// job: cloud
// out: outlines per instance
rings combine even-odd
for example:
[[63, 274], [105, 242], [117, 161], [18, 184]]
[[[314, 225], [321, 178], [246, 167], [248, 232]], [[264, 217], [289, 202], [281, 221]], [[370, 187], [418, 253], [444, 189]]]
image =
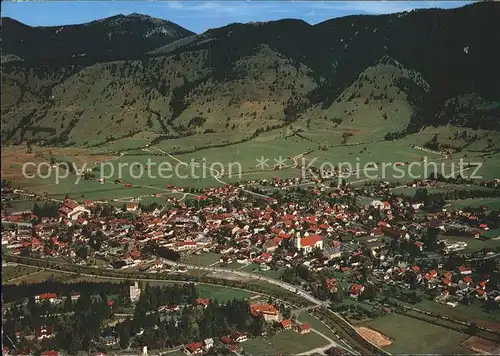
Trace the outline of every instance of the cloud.
[[324, 14], [329, 13], [336, 15], [344, 13], [357, 13], [377, 15], [403, 12], [421, 8], [450, 8], [462, 6], [466, 4], [465, 2], [445, 1], [439, 1], [435, 2], [431, 1], [346, 1], [330, 2], [326, 1], [316, 2], [311, 1], [307, 4], [309, 8], [319, 10]]
[[[445, 1], [434, 2], [430, 1], [283, 1], [187, 1], [178, 0], [165, 2], [132, 2], [130, 8], [134, 10], [124, 12], [147, 12], [154, 16], [160, 16], [164, 18], [200, 21], [200, 18], [215, 20], [226, 19], [225, 23], [270, 20], [282, 18], [299, 18], [314, 22], [321, 20], [355, 14], [384, 14], [408, 11], [418, 8], [442, 7], [446, 8], [464, 6], [465, 2]], [[121, 2], [124, 6], [127, 2]]]
[[182, 1], [171, 1], [166, 4], [170, 9], [182, 12], [188, 12], [194, 15], [201, 13], [206, 16], [214, 16], [227, 15], [247, 17], [265, 11], [279, 14], [280, 13], [294, 13], [293, 9], [288, 9], [278, 2], [255, 2], [249, 1], [243, 2], [233, 1], [235, 2], [223, 1], [192, 2]]

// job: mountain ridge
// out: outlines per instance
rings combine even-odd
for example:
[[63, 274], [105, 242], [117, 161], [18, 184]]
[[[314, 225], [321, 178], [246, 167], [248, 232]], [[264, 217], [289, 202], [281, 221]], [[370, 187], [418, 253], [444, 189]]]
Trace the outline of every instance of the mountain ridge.
[[[373, 135], [383, 137], [397, 128], [400, 135], [415, 132], [426, 126], [451, 124], [500, 131], [496, 102], [500, 102], [498, 83], [494, 80], [500, 58], [494, 48], [495, 33], [500, 33], [500, 8], [498, 3], [479, 3], [452, 10], [431, 9], [379, 16], [360, 15], [329, 20], [313, 26], [302, 20], [286, 19], [264, 23], [232, 24], [200, 34], [186, 33], [166, 43], [122, 59], [91, 61], [85, 58], [79, 61], [65, 57], [49, 64], [30, 62], [14, 62], [4, 65], [4, 80], [2, 94], [2, 138], [16, 142], [37, 139], [59, 144], [92, 145], [145, 131], [167, 138], [217, 132], [229, 135], [242, 132], [252, 135], [259, 131], [292, 124], [328, 127], [332, 141], [339, 139], [339, 130], [364, 129], [370, 122], [369, 115], [383, 127]], [[88, 142], [88, 125], [99, 125], [101, 132], [95, 135], [97, 142]], [[490, 103], [478, 109], [464, 100], [474, 103]], [[360, 80], [359, 76], [367, 71], [372, 77]], [[349, 95], [341, 96], [350, 87]], [[460, 114], [460, 119], [451, 116]]]
[[[94, 62], [132, 58], [137, 57], [152, 49], [165, 45], [179, 38], [193, 35], [194, 33], [172, 22], [144, 15], [136, 16], [117, 15], [111, 17], [82, 24], [45, 27], [41, 26], [33, 27], [10, 18], [2, 18], [2, 46], [3, 53], [15, 55], [35, 65], [39, 63], [53, 63], [69, 61], [76, 56], [83, 54], [88, 57], [95, 58]], [[91, 58], [88, 62], [92, 62]]]

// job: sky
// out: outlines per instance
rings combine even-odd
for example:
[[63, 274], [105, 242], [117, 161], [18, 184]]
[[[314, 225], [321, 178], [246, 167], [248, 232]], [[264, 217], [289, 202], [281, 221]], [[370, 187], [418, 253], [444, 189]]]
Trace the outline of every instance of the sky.
[[138, 13], [168, 20], [197, 33], [201, 33], [211, 28], [221, 27], [234, 22], [251, 22], [268, 21], [286, 18], [302, 19], [311, 24], [315, 24], [333, 18], [359, 14], [369, 14], [376, 15], [400, 12], [420, 8], [454, 8], [463, 6], [473, 1], [287, 1], [283, 0], [273, 1], [183, 1], [174, 0], [170, 1], [2, 1], [2, 16], [10, 17], [31, 26], [56, 26], [83, 23], [120, 14]]

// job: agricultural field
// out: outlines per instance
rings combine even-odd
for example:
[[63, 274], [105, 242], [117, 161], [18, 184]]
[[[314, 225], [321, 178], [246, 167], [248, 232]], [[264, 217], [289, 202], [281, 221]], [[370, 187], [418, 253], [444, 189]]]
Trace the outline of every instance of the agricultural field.
[[40, 283], [49, 280], [53, 281], [62, 282], [72, 283], [77, 281], [79, 277], [77, 274], [63, 273], [44, 270], [42, 269], [25, 275], [10, 281], [9, 284], [17, 284], [15, 285], [23, 284], [27, 284]]
[[132, 150], [139, 150], [143, 148], [160, 135], [151, 132], [143, 131], [132, 136], [111, 141], [95, 147], [89, 147], [90, 151], [96, 154], [99, 154], [111, 152], [120, 152]]
[[214, 264], [218, 262], [220, 258], [220, 254], [215, 253], [211, 252], [207, 252], [199, 255], [195, 255], [195, 254], [187, 256], [186, 258], [181, 261], [183, 263], [190, 264], [194, 265], [207, 266]]
[[169, 356], [186, 356], [186, 353], [180, 350], [176, 350], [178, 351], [167, 351]]
[[63, 200], [67, 195], [74, 199], [79, 200], [87, 199], [96, 200], [108, 200], [110, 203], [114, 198], [118, 203], [140, 198], [152, 198], [159, 192], [165, 199], [169, 197], [174, 197], [179, 199], [183, 197], [184, 193], [178, 192], [174, 192], [170, 189], [163, 188], [138, 186], [126, 187], [122, 184], [115, 184], [112, 182], [106, 182], [102, 184], [95, 181], [86, 181], [82, 179], [80, 182], [77, 182], [74, 176], [61, 180], [58, 185], [51, 181], [36, 179], [40, 183], [32, 188], [34, 189], [39, 188], [38, 192], [45, 192], [49, 197], [54, 199]]
[[[201, 162], [206, 162], [207, 166], [216, 162], [221, 163], [226, 167], [231, 163], [238, 163], [242, 173], [249, 173], [262, 171], [256, 167], [258, 158], [264, 157], [268, 159], [267, 163], [266, 170], [273, 171], [275, 160], [282, 159], [285, 165], [294, 165], [292, 157], [296, 156], [318, 146], [299, 137], [295, 137], [282, 138], [278, 133], [274, 132], [265, 133], [250, 141], [225, 147], [204, 149], [192, 153], [180, 155], [176, 155], [176, 158], [189, 163], [192, 159]], [[230, 172], [228, 167], [226, 169], [225, 175]], [[258, 179], [258, 177], [253, 177], [249, 179]], [[236, 164], [232, 167], [237, 167]], [[235, 172], [233, 169], [233, 176]]]
[[36, 274], [39, 272], [38, 268], [18, 265], [16, 266], [2, 266], [2, 283], [10, 283], [16, 281], [14, 280], [22, 279], [29, 275]]
[[332, 339], [337, 341], [337, 336], [335, 335], [331, 329], [330, 329], [322, 322], [319, 319], [307, 312], [301, 312], [298, 317], [298, 320], [302, 323], [308, 322], [313, 329], [323, 334]]
[[495, 249], [500, 247], [500, 240], [492, 239], [485, 240], [472, 238], [473, 237], [457, 236], [443, 236], [443, 238], [450, 242], [462, 242], [462, 241], [467, 243], [467, 247], [465, 248], [465, 252], [472, 252], [480, 250], [484, 248], [490, 248]]
[[18, 211], [31, 210], [36, 202], [36, 200], [32, 199], [22, 199], [24, 200], [20, 200], [4, 201], [2, 203], [2, 208], [6, 209], [7, 212], [14, 211]]
[[283, 274], [283, 270], [277, 269], [279, 270], [272, 270], [264, 271], [260, 269], [258, 265], [257, 265], [253, 263], [248, 265], [241, 268], [241, 271], [252, 273], [257, 275], [261, 275], [267, 277], [275, 279], [280, 279], [281, 275]]
[[[354, 181], [359, 180], [369, 179], [375, 176], [379, 179], [392, 180], [405, 179], [407, 168], [407, 163], [401, 166], [396, 168], [395, 163], [416, 162], [420, 162], [422, 167], [412, 167], [412, 175], [424, 174], [424, 165], [423, 158], [427, 157], [428, 162], [437, 162], [440, 169], [442, 156], [432, 153], [422, 151], [412, 147], [407, 143], [403, 141], [381, 141], [374, 143], [342, 146], [338, 147], [333, 147], [329, 149], [316, 151], [306, 156], [309, 165], [313, 161], [312, 165], [319, 168], [323, 166], [324, 168], [335, 167], [347, 168], [359, 172], [353, 176], [349, 178]], [[370, 168], [367, 165], [371, 162], [378, 167]], [[429, 164], [429, 174], [435, 168]], [[388, 164], [384, 169], [382, 162]]]
[[461, 305], [461, 304], [454, 308], [442, 305], [432, 301], [424, 300], [412, 306], [416, 308], [425, 310], [443, 315], [457, 318], [469, 321], [473, 321], [480, 326], [488, 327], [500, 329], [500, 313], [489, 312], [484, 309], [479, 304], [472, 304], [471, 306]]
[[248, 137], [248, 133], [239, 133], [235, 132], [230, 135], [226, 133], [208, 133], [200, 135], [195, 135], [174, 139], [165, 140], [153, 146], [164, 151], [171, 153], [183, 151], [189, 151], [199, 149], [202, 147], [208, 147], [240, 141]]
[[468, 199], [451, 201], [450, 206], [454, 208], [477, 207], [485, 206], [491, 209], [500, 209], [500, 198], [493, 198], [489, 199]]
[[[445, 193], [449, 191], [458, 190], [464, 190], [469, 191], [474, 190], [489, 191], [493, 191], [496, 189], [477, 185], [462, 185], [443, 183], [437, 183], [436, 187], [430, 187], [426, 188], [430, 194], [439, 193]], [[416, 187], [396, 187], [391, 191], [395, 194], [403, 194], [409, 196], [414, 196], [418, 188]], [[477, 199], [480, 200], [489, 200], [487, 199]]]
[[462, 335], [457, 332], [419, 320], [398, 314], [392, 313], [368, 322], [366, 326], [390, 338], [392, 343], [384, 349], [392, 353], [417, 354], [470, 354], [469, 350], [461, 346], [461, 343], [467, 339], [468, 335]]
[[207, 298], [221, 302], [226, 302], [235, 299], [247, 299], [251, 297], [256, 295], [256, 294], [242, 290], [230, 288], [221, 287], [213, 285], [203, 284], [197, 283], [196, 287], [201, 298]]
[[244, 351], [254, 355], [274, 355], [283, 354], [287, 355], [292, 354], [298, 354], [328, 345], [328, 341], [318, 334], [314, 332], [302, 335], [292, 330], [281, 332], [272, 337], [251, 339], [239, 345], [244, 349]]
[[[91, 148], [56, 148], [34, 147], [32, 153], [28, 154], [26, 147], [6, 147], [2, 155], [2, 174], [6, 179], [10, 179], [23, 188], [39, 193], [47, 193], [51, 198], [62, 199], [68, 194], [75, 199], [107, 200], [118, 199], [123, 202], [139, 197], [148, 201], [155, 201], [154, 193], [162, 194], [159, 204], [169, 197], [185, 199], [186, 194], [173, 192], [168, 186], [195, 188], [217, 187], [223, 184], [263, 179], [303, 177], [302, 167], [309, 165], [317, 167], [350, 167], [357, 172], [346, 179], [353, 184], [378, 179], [390, 180], [400, 184], [418, 178], [425, 178], [436, 169], [446, 174], [459, 169], [460, 155], [448, 160], [437, 153], [421, 150], [410, 146], [414, 139], [407, 138], [395, 141], [380, 141], [332, 147], [321, 151], [322, 139], [313, 140], [296, 135], [287, 136], [289, 129], [268, 131], [249, 141], [223, 147], [199, 148], [224, 143], [227, 135], [215, 134], [194, 135], [181, 139], [166, 140], [144, 150], [147, 145], [157, 134], [145, 133], [110, 142], [105, 145]], [[105, 178], [103, 185], [93, 180], [85, 181], [71, 175], [56, 182], [55, 169], [49, 175], [47, 165], [40, 172], [45, 178], [26, 179], [22, 175], [23, 164], [29, 162], [39, 163], [48, 162], [52, 159], [75, 163], [77, 167], [95, 168], [92, 173], [98, 178]], [[477, 174], [489, 178], [497, 176], [500, 156], [487, 159], [471, 155], [463, 162], [482, 162], [483, 166]], [[393, 192], [413, 195], [415, 188], [398, 188]], [[455, 206], [481, 203], [467, 200], [451, 202]], [[112, 185], [117, 178], [135, 186], [126, 189], [123, 184]], [[436, 192], [454, 188], [451, 184], [431, 190]], [[256, 165], [261, 157], [266, 158], [264, 170]], [[276, 171], [274, 166], [280, 158], [285, 167]], [[498, 207], [498, 199], [490, 201], [480, 200]], [[306, 130], [299, 135], [305, 137], [315, 130]], [[374, 168], [365, 167], [367, 163], [380, 163]], [[426, 168], [423, 161], [424, 156], [429, 161]], [[411, 166], [405, 162], [415, 162], [420, 164]], [[34, 169], [28, 169], [28, 174], [34, 174]], [[234, 140], [245, 138], [235, 135]], [[383, 168], [382, 163], [389, 164]], [[189, 153], [181, 153], [196, 150]]]
[[[200, 283], [196, 283], [196, 288], [198, 292], [200, 298], [207, 298], [218, 301], [224, 303], [231, 300], [236, 299], [247, 299], [258, 295], [258, 294], [243, 290], [220, 286], [208, 284]], [[152, 281], [147, 283], [151, 285], [162, 286], [182, 283], [184, 282], [178, 282], [166, 280], [164, 281]]]

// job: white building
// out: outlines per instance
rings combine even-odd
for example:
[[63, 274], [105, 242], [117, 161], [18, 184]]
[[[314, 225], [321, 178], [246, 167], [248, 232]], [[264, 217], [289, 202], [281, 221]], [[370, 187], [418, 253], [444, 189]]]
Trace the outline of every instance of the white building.
[[75, 201], [70, 199], [66, 199], [63, 203], [59, 210], [59, 213], [64, 217], [73, 220], [77, 220], [79, 216], [86, 213], [86, 214], [90, 214], [90, 210], [87, 209], [83, 206], [82, 206]]
[[141, 290], [139, 287], [139, 286], [138, 282], [135, 282], [135, 284], [129, 288], [130, 295], [130, 299], [132, 303], [134, 303], [138, 301], [141, 294]]
[[307, 253], [311, 252], [314, 248], [319, 248], [321, 251], [323, 248], [323, 240], [321, 236], [317, 235], [308, 235], [310, 236], [298, 237], [295, 240], [295, 242], [296, 248], [303, 251]]
[[214, 346], [214, 340], [211, 338], [204, 340], [205, 349], [208, 350]]

